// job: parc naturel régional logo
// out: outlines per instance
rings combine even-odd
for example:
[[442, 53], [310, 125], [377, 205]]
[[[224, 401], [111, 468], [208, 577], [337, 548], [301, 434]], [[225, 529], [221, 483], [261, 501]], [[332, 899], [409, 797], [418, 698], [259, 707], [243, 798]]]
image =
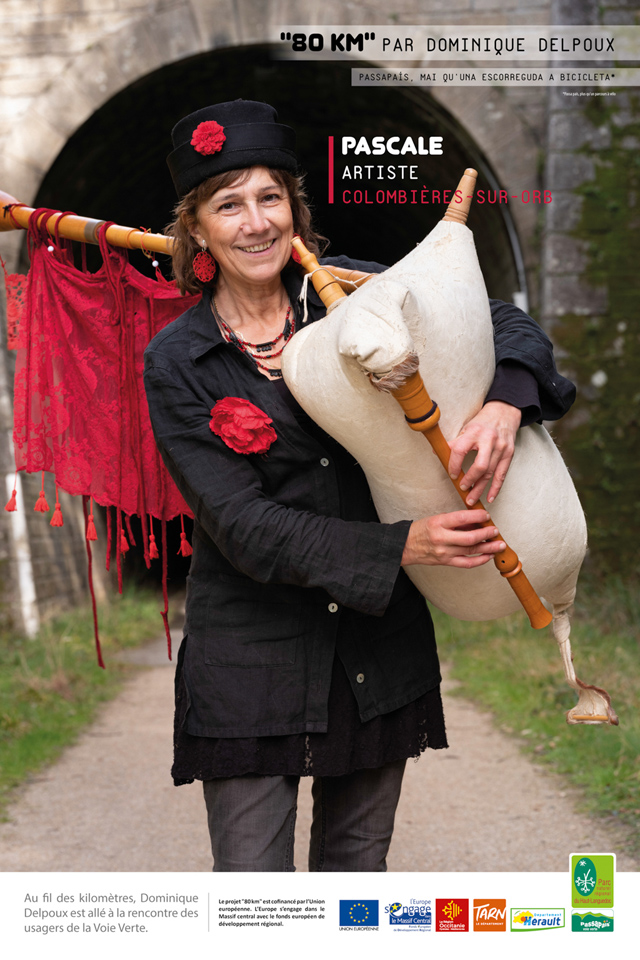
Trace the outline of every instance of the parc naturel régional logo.
[[613, 903], [615, 860], [615, 854], [571, 854], [570, 865], [572, 877], [572, 907], [607, 908], [613, 908]]
[[563, 928], [565, 925], [565, 913], [564, 908], [512, 908], [510, 930], [516, 932], [527, 932]]

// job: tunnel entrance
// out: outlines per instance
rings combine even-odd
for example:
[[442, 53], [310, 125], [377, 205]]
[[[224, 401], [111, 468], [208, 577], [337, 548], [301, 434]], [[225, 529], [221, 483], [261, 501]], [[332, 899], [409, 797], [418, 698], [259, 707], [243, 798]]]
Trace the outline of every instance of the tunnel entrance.
[[[466, 131], [423, 89], [372, 87], [351, 87], [347, 65], [333, 62], [274, 62], [266, 45], [217, 50], [169, 64], [131, 84], [98, 109], [67, 142], [42, 182], [34, 205], [76, 212], [81, 215], [161, 232], [170, 218], [176, 198], [165, 160], [171, 149], [170, 129], [181, 117], [207, 104], [239, 98], [264, 100], [276, 106], [280, 120], [297, 130], [298, 155], [305, 172], [317, 230], [332, 241], [327, 253], [392, 264], [411, 250], [444, 214], [445, 204], [414, 202], [398, 203], [343, 203], [342, 188], [367, 190], [367, 181], [341, 180], [344, 165], [393, 161], [417, 165], [417, 180], [382, 184], [386, 189], [427, 190], [428, 197], [454, 190], [466, 166], [480, 170], [479, 189], [494, 191], [499, 186], [488, 162]], [[473, 205], [470, 222], [490, 296], [511, 301], [515, 291], [523, 289], [516, 235], [505, 204]], [[443, 136], [443, 156], [369, 157], [340, 157], [339, 145], [343, 136], [413, 139]], [[188, 561], [173, 555], [179, 544], [180, 520], [170, 525], [169, 574], [174, 581], [184, 577]], [[328, 201], [328, 136], [335, 139], [335, 203]], [[130, 259], [142, 273], [153, 274], [150, 261], [135, 251]], [[89, 267], [96, 270], [100, 262], [97, 248], [89, 248]], [[163, 273], [170, 276], [169, 258], [161, 258]], [[380, 185], [374, 179], [369, 187], [369, 199]]]

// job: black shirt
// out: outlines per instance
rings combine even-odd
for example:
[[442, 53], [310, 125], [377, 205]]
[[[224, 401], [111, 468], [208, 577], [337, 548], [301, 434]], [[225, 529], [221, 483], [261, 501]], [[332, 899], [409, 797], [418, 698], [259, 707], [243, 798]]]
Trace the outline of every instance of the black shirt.
[[[439, 684], [439, 670], [431, 622], [424, 601], [399, 566], [410, 522], [379, 524], [361, 469], [345, 451], [306, 433], [274, 387], [243, 354], [222, 339], [211, 313], [208, 294], [203, 300], [154, 338], [145, 355], [145, 382], [157, 443], [168, 468], [195, 514], [194, 551], [188, 586], [184, 677], [187, 702], [185, 730], [195, 736], [241, 738], [327, 731], [327, 707], [335, 650], [343, 663], [362, 723], [411, 703]], [[497, 362], [515, 360], [531, 372], [537, 381], [540, 416], [551, 420], [565, 413], [573, 397], [573, 387], [555, 371], [550, 342], [533, 321], [515, 307], [493, 301], [492, 308]], [[278, 438], [265, 456], [237, 454], [209, 429], [210, 412], [216, 401], [229, 395], [247, 398], [271, 417]], [[287, 270], [282, 276], [293, 303], [302, 284], [297, 273]], [[309, 290], [309, 322], [320, 319], [325, 311], [314, 292]], [[340, 265], [379, 270], [380, 266], [335, 258]], [[340, 494], [347, 484], [351, 495]]]

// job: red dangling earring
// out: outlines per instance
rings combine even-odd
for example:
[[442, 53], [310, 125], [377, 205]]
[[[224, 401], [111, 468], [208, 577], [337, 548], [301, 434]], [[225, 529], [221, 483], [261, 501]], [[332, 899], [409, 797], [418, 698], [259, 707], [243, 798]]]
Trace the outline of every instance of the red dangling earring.
[[[296, 249], [292, 245], [291, 252], [291, 257], [296, 264], [301, 264], [301, 259], [300, 255]], [[292, 239], [297, 239], [302, 240], [299, 234], [294, 233]]]
[[217, 263], [207, 249], [203, 240], [203, 249], [194, 256], [192, 264], [194, 273], [197, 279], [202, 283], [210, 283], [213, 279], [216, 273], [217, 267]]

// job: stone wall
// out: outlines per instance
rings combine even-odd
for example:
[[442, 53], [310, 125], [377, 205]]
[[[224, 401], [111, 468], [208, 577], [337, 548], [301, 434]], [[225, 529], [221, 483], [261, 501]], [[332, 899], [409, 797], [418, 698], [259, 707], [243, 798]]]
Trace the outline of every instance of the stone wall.
[[[549, 107], [549, 152], [546, 177], [555, 198], [548, 211], [544, 240], [542, 322], [553, 337], [561, 363], [578, 386], [578, 399], [571, 413], [558, 427], [557, 435], [574, 476], [588, 518], [592, 563], [599, 571], [633, 577], [640, 575], [637, 553], [637, 515], [640, 504], [637, 479], [640, 469], [640, 391], [637, 384], [640, 365], [640, 152], [640, 90], [622, 87], [612, 96], [565, 96], [554, 90]], [[638, 10], [612, 0], [597, 7], [583, 2], [563, 3], [558, 11], [571, 22], [633, 23], [639, 19]]]

